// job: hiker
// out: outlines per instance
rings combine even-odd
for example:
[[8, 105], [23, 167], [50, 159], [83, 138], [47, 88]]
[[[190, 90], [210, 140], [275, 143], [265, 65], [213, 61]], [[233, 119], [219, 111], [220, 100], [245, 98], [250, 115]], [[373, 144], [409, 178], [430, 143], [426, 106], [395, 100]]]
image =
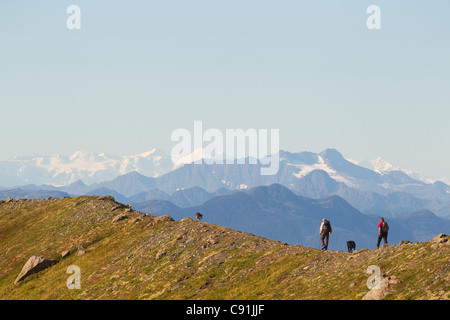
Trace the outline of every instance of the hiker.
[[328, 247], [329, 237], [332, 231], [331, 225], [329, 221], [324, 218], [322, 221], [319, 232], [321, 241], [322, 249], [323, 250], [327, 250]]
[[378, 249], [380, 245], [381, 239], [383, 239], [385, 244], [388, 244], [387, 239], [389, 227], [387, 223], [382, 216], [381, 218], [380, 216], [380, 221], [378, 225], [378, 235], [377, 244], [376, 248]]

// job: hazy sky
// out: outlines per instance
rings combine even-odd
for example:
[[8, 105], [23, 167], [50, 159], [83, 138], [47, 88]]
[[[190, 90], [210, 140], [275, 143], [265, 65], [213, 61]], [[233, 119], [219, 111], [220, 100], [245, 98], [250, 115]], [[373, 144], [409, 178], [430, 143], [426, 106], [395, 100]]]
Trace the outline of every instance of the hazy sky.
[[[446, 0], [423, 1], [303, 0], [163, 0], [81, 1], [16, 0], [0, 2], [0, 91], [1, 137], [0, 160], [17, 155], [71, 153], [79, 150], [117, 154], [136, 154], [157, 147], [169, 152], [174, 145], [170, 140], [171, 133], [178, 128], [193, 129], [194, 120], [202, 120], [204, 128], [280, 129], [280, 149], [319, 152], [326, 148], [335, 147], [348, 158], [369, 160], [379, 156], [396, 165], [425, 173], [433, 177], [450, 177], [450, 2]], [[66, 25], [68, 5], [78, 5], [81, 10], [81, 30], [69, 30]], [[374, 4], [381, 8], [381, 30], [369, 30], [366, 25], [368, 6]]]

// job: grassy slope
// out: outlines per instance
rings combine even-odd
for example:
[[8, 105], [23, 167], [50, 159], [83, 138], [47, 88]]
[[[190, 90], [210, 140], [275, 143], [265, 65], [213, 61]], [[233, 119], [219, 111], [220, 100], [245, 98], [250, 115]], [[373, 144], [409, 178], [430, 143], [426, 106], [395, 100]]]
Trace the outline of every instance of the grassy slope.
[[[38, 200], [21, 200], [0, 204], [0, 299], [361, 299], [368, 290], [366, 284], [368, 276], [365, 272], [369, 265], [378, 265], [383, 273], [395, 277], [400, 281], [386, 299], [449, 299], [449, 261], [450, 241], [440, 245], [433, 242], [409, 244], [374, 250], [359, 250], [352, 254], [333, 251], [324, 252], [314, 249], [287, 245], [234, 230], [186, 219], [177, 222], [169, 221], [157, 221], [152, 217], [135, 212], [128, 212], [111, 199], [95, 197]], [[23, 265], [32, 254], [60, 260], [57, 265], [27, 278], [17, 285], [13, 284]], [[70, 275], [66, 273], [67, 267], [74, 264], [81, 268], [81, 290], [67, 290], [66, 280]], [[112, 224], [112, 219], [119, 214], [126, 214], [129, 218]], [[76, 248], [82, 244], [87, 250], [86, 254], [78, 256]], [[63, 250], [71, 250], [69, 258], [60, 259]]]

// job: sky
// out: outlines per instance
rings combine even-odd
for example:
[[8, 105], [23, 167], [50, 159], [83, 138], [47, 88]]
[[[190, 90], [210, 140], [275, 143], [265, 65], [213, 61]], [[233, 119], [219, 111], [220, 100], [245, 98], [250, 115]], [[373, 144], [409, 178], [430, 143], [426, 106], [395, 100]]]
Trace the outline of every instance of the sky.
[[[450, 178], [450, 2], [446, 0], [421, 1], [411, 0], [382, 1], [378, 0], [277, 0], [141, 0], [113, 1], [14, 0], [0, 2], [0, 90], [1, 138], [0, 159], [7, 159], [16, 155], [44, 154], [72, 154], [77, 150], [122, 155], [143, 153], [156, 147], [169, 153], [175, 144], [170, 139], [173, 131], [179, 128], [193, 129], [194, 121], [202, 121], [204, 129], [280, 129], [280, 149], [293, 152], [308, 151], [319, 152], [327, 148], [336, 148], [346, 157], [356, 160], [381, 157], [396, 166], [421, 172], [435, 178]], [[371, 4], [381, 9], [379, 30], [368, 30], [366, 22], [370, 15], [366, 11]], [[80, 7], [80, 29], [69, 30], [66, 23], [70, 15], [66, 11], [71, 4]]]

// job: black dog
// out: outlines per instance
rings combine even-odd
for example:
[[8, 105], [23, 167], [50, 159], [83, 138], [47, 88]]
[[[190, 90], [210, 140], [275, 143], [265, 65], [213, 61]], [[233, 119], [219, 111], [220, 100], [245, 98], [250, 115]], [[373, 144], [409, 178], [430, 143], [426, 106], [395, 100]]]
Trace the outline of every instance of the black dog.
[[197, 212], [195, 216], [195, 217], [197, 221], [202, 221], [200, 220], [204, 217], [203, 216], [201, 213]]
[[348, 252], [350, 253], [354, 250], [356, 249], [356, 245], [354, 241], [347, 241]]

